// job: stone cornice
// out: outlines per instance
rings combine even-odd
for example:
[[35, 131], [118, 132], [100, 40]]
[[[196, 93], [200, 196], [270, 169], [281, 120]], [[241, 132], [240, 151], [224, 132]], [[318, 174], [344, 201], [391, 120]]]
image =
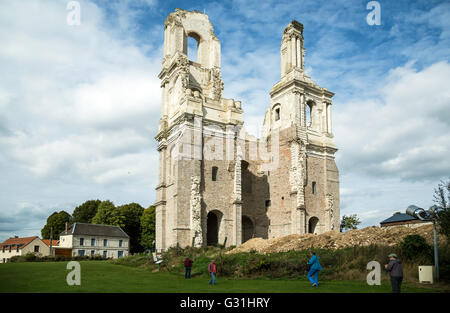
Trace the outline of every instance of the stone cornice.
[[153, 206], [156, 206], [154, 207], [159, 206], [164, 206], [166, 205], [166, 201], [164, 200], [160, 200], [162, 201], [158, 201], [153, 204]]

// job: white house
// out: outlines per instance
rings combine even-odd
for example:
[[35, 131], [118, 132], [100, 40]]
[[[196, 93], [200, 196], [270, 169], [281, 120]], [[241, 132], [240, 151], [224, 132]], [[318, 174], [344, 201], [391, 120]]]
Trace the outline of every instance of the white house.
[[106, 258], [120, 258], [129, 254], [129, 236], [118, 226], [81, 223], [76, 222], [68, 228], [66, 224], [66, 230], [60, 233], [59, 246], [55, 247], [55, 255], [58, 255], [59, 250], [71, 250], [71, 256], [91, 256], [100, 255]]
[[0, 244], [0, 263], [6, 263], [13, 256], [18, 256], [25, 255], [29, 253], [35, 253], [40, 256], [46, 256], [50, 255], [50, 247], [43, 241], [37, 236], [20, 238], [16, 236], [8, 239]]

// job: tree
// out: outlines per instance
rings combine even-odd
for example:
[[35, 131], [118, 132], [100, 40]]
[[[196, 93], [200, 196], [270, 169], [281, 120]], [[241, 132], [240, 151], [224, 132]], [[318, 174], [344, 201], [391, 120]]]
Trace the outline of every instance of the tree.
[[53, 239], [58, 240], [59, 238], [60, 233], [64, 231], [66, 223], [70, 223], [71, 222], [71, 218], [70, 214], [64, 211], [59, 211], [61, 212], [55, 212], [48, 217], [47, 220], [46, 224], [41, 231], [42, 238], [45, 239], [50, 239], [51, 232], [53, 231]]
[[99, 205], [97, 211], [95, 215], [92, 219], [92, 223], [95, 224], [111, 225], [115, 225], [113, 222], [116, 220], [114, 215], [116, 214], [115, 209], [116, 209], [114, 203], [108, 200], [104, 201], [102, 201]]
[[344, 215], [342, 218], [340, 226], [340, 231], [342, 232], [345, 230], [350, 230], [357, 229], [357, 227], [361, 222], [357, 216], [356, 214], [353, 214], [348, 216]]
[[446, 181], [441, 181], [438, 186], [435, 190], [434, 195], [434, 202], [440, 207], [444, 209], [438, 213], [437, 218], [437, 223], [439, 227], [439, 232], [447, 237], [447, 240], [449, 240], [450, 230], [450, 178]]
[[130, 237], [130, 252], [134, 253], [143, 251], [143, 248], [141, 244], [141, 232], [142, 234], [141, 225], [141, 217], [144, 211], [143, 207], [137, 203], [131, 203], [120, 206], [116, 208], [117, 212], [115, 216], [116, 219], [113, 224], [121, 227]]
[[92, 223], [92, 219], [96, 214], [99, 206], [101, 202], [100, 200], [90, 200], [86, 201], [82, 204], [75, 208], [75, 209], [72, 215], [72, 222], [88, 223]]
[[155, 211], [155, 207], [153, 206], [148, 207], [150, 208], [145, 209], [141, 217], [141, 227], [142, 231], [141, 238], [141, 245], [146, 249], [151, 249], [153, 246], [153, 242], [155, 239], [155, 218], [156, 216]]

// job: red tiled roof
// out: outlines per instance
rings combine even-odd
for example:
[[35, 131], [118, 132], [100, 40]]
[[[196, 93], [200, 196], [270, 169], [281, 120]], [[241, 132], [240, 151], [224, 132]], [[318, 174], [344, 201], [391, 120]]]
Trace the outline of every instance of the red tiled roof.
[[4, 245], [5, 247], [5, 249], [10, 247], [10, 245], [12, 249], [16, 249], [19, 244], [19, 248], [21, 249], [37, 238], [40, 238], [37, 236], [32, 236], [34, 237], [29, 237], [17, 238], [13, 237], [8, 239], [2, 243], [0, 245], [0, 249], [2, 249]]
[[[59, 240], [54, 240], [56, 239], [52, 240], [52, 247], [59, 246]], [[48, 246], [50, 246], [50, 239], [42, 239], [43, 242]]]

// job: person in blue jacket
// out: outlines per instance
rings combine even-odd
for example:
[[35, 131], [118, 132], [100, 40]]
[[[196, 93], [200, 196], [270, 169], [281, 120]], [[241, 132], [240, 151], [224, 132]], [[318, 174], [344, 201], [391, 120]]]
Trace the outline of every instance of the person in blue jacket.
[[311, 257], [308, 263], [307, 263], [310, 267], [307, 276], [311, 283], [313, 287], [319, 286], [318, 285], [318, 275], [322, 268], [319, 261], [319, 258], [317, 257], [315, 252], [311, 252]]

